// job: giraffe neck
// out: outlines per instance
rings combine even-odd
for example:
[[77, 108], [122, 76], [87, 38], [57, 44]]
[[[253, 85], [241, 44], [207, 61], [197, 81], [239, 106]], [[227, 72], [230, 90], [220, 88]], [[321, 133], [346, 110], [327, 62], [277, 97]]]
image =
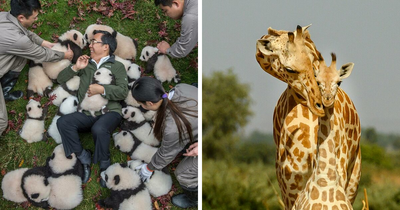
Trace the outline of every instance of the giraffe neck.
[[331, 186], [336, 184], [338, 180], [338, 176], [336, 163], [336, 159], [335, 138], [339, 138], [339, 132], [336, 132], [334, 123], [335, 123], [334, 107], [330, 108], [325, 108], [326, 116], [319, 118], [320, 126], [318, 134], [318, 138], [317, 151], [318, 152], [316, 164], [316, 169], [315, 178], [318, 184], [321, 182], [321, 186]]

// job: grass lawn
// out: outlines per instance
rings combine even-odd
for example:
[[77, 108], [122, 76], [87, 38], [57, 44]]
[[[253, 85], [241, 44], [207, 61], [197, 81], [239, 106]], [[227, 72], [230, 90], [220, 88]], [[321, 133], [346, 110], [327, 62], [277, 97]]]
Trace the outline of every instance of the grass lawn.
[[[68, 30], [75, 29], [84, 34], [86, 27], [91, 24], [96, 23], [108, 25], [121, 33], [137, 40], [139, 45], [135, 63], [144, 68], [145, 64], [139, 60], [141, 49], [147, 45], [155, 46], [160, 41], [164, 40], [172, 45], [180, 33], [180, 21], [175, 21], [163, 15], [160, 9], [154, 6], [154, 0], [127, 1], [101, 0], [103, 1], [85, 0], [81, 1], [75, 0], [62, 1], [50, 0], [42, 0], [42, 10], [37, 21], [32, 30], [46, 40], [54, 42], [56, 37]], [[43, 166], [57, 144], [50, 137], [48, 140], [30, 144], [25, 142], [18, 134], [18, 130], [22, 127], [25, 117], [25, 107], [28, 101], [26, 97], [17, 101], [7, 102], [7, 108], [10, 125], [6, 133], [0, 136], [0, 168], [1, 172], [0, 179], [8, 172], [23, 167], [31, 168], [37, 166]], [[91, 181], [84, 185], [84, 199], [76, 209], [94, 209], [96, 201], [106, 198], [109, 194], [109, 190], [100, 188], [99, 182], [99, 165], [92, 165]], [[198, 81], [198, 71], [197, 67], [198, 51], [196, 47], [187, 57], [180, 59], [171, 59], [173, 66], [180, 74], [181, 82], [190, 84]], [[174, 185], [170, 194], [153, 200], [153, 209], [179, 209], [170, 204], [170, 195], [181, 191], [174, 176]], [[128, 157], [115, 148], [113, 142], [110, 142], [111, 163], [122, 163], [127, 161]], [[25, 203], [19, 204], [4, 200], [0, 191], [0, 209], [19, 209], [34, 208]], [[26, 66], [20, 76], [14, 90], [22, 90], [26, 93], [28, 74], [28, 69]], [[90, 133], [84, 133], [80, 135], [83, 147], [94, 151], [94, 143]], [[44, 126], [48, 128], [57, 110], [56, 106], [50, 105]], [[0, 11], [9, 11], [9, 0], [0, 0]], [[168, 90], [177, 84], [171, 83], [164, 83], [164, 88]], [[42, 105], [48, 102], [48, 98], [44, 97], [40, 100]], [[170, 165], [171, 175], [175, 167], [176, 163]], [[89, 54], [87, 48], [83, 54]]]

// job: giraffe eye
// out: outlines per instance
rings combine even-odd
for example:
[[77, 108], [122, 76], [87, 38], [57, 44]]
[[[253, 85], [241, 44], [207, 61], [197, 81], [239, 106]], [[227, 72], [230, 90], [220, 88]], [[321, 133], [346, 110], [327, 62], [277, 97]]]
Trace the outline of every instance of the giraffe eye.
[[342, 81], [340, 81], [337, 83], [337, 84], [339, 87]]
[[286, 70], [286, 71], [290, 73], [299, 73], [295, 71], [289, 67], [288, 67], [284, 69]]

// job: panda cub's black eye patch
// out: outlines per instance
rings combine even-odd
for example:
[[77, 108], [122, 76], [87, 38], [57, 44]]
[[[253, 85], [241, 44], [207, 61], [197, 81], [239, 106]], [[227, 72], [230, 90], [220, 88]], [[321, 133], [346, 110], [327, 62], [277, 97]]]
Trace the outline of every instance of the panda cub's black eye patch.
[[55, 153], [52, 153], [51, 159], [54, 159], [55, 157]]
[[31, 198], [34, 199], [38, 198], [39, 197], [39, 193], [33, 193], [35, 194], [31, 194]]
[[149, 54], [146, 50], [146, 56], [149, 56]]
[[123, 133], [123, 136], [126, 136], [127, 134], [127, 132], [125, 130]]
[[100, 75], [102, 73], [98, 72], [97, 71], [96, 75]]
[[105, 178], [106, 183], [108, 180], [108, 175], [106, 173]]

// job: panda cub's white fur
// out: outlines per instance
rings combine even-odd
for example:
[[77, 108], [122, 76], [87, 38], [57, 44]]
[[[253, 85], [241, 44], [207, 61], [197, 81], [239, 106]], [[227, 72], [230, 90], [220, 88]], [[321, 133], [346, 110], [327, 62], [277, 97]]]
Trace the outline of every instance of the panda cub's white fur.
[[70, 96], [67, 98], [65, 98], [59, 107], [58, 112], [54, 117], [51, 124], [50, 125], [47, 132], [49, 136], [53, 138], [56, 143], [58, 144], [62, 143], [62, 140], [56, 124], [58, 120], [61, 116], [69, 114], [77, 111], [78, 101], [77, 97], [75, 96]]
[[148, 190], [144, 184], [141, 180], [139, 175], [128, 167], [126, 164], [115, 163], [109, 167], [101, 173], [101, 177], [106, 183], [107, 188], [111, 189], [111, 195], [105, 199], [98, 202], [102, 207], [124, 210], [152, 210], [152, 205], [151, 198]]
[[31, 99], [26, 106], [27, 116], [27, 117], [21, 130], [19, 131], [19, 135], [25, 140], [29, 143], [37, 142], [42, 140], [45, 139], [45, 135], [44, 120], [47, 109], [43, 109], [38, 101]]
[[17, 203], [21, 203], [27, 201], [22, 191], [21, 184], [22, 177], [24, 173], [29, 169], [27, 168], [20, 168], [9, 172], [4, 176], [2, 180], [1, 185], [3, 196], [6, 199]]
[[[52, 50], [60, 51], [61, 52], [66, 52], [68, 49], [68, 45], [74, 54], [72, 61], [73, 64], [77, 61], [78, 57], [82, 55], [82, 50], [85, 46], [86, 45], [86, 41], [83, 36], [82, 33], [76, 30], [69, 30], [60, 36], [58, 42], [52, 48]], [[56, 62], [43, 62], [43, 69], [50, 79], [56, 80], [59, 73], [71, 64], [71, 63], [72, 62], [67, 59], [63, 59], [63, 60]]]
[[52, 102], [54, 105], [59, 106], [65, 98], [66, 98], [73, 95], [75, 96], [77, 94], [77, 90], [79, 89], [80, 82], [80, 78], [79, 76], [75, 76], [73, 77], [65, 83], [61, 84], [53, 91], [49, 94], [50, 98], [51, 96], [55, 96], [55, 98]]
[[148, 145], [142, 142], [135, 137], [130, 131], [123, 130], [121, 131], [113, 134], [114, 144], [116, 148], [123, 152], [127, 154], [133, 159], [138, 159], [143, 160], [148, 163], [149, 163], [156, 152], [157, 152], [158, 148]]
[[136, 59], [137, 49], [138, 46], [137, 41], [128, 36], [126, 36], [116, 31], [112, 28], [110, 26], [97, 24], [93, 24], [88, 26], [86, 30], [84, 35], [85, 39], [89, 42], [93, 38], [94, 34], [93, 32], [96, 30], [100, 30], [109, 32], [112, 35], [116, 38], [117, 42], [117, 48], [114, 53], [114, 55], [116, 55], [122, 58], [123, 59], [134, 60]]
[[49, 92], [50, 92], [53, 85], [53, 83], [45, 73], [42, 66], [40, 64], [36, 64], [32, 61], [29, 62], [28, 81], [27, 94], [27, 98], [31, 97], [36, 93], [41, 96], [48, 96]]
[[[79, 108], [78, 109], [79, 112], [82, 112], [82, 110], [86, 110], [90, 112], [93, 117], [95, 117], [95, 112], [98, 111], [102, 111], [103, 115], [106, 111], [105, 106], [107, 105], [108, 101], [109, 100], [105, 98], [100, 94], [93, 95], [90, 97], [88, 97], [88, 93], [86, 93], [84, 98], [81, 103]], [[94, 73], [92, 85], [93, 84], [108, 85], [115, 81], [114, 77], [112, 73], [109, 69], [105, 68], [100, 68]]]
[[147, 62], [146, 71], [144, 72], [149, 73], [153, 71], [156, 78], [157, 79], [162, 82], [162, 83], [166, 81], [171, 82], [173, 78], [175, 83], [181, 82], [180, 81], [180, 79], [171, 63], [169, 58], [164, 54], [160, 54], [158, 53], [158, 49], [155, 47], [147, 46], [142, 49], [140, 60]]
[[129, 66], [133, 63], [129, 60], [124, 59], [116, 55], [115, 56], [115, 60], [121, 62], [124, 66], [126, 71], [128, 71]]
[[[166, 194], [171, 190], [172, 184], [172, 180], [170, 175], [167, 170], [166, 172], [158, 170], [154, 170], [154, 172], [149, 179], [145, 184], [150, 193], [153, 197], [157, 197], [162, 196]], [[146, 162], [139, 160], [130, 160], [132, 161], [128, 161], [128, 164], [131, 169], [138, 173], [140, 172], [136, 167]]]
[[127, 107], [122, 108], [122, 112], [124, 120], [123, 121], [121, 127], [122, 129], [131, 131], [138, 139], [149, 145], [154, 146], [158, 146], [160, 143], [156, 138], [154, 135], [153, 130], [150, 124], [144, 117], [142, 112], [141, 112], [139, 108], [131, 106], [127, 106]]
[[51, 191], [48, 202], [50, 206], [59, 209], [72, 209], [79, 205], [83, 199], [82, 180], [83, 170], [82, 165], [73, 152], [69, 157], [65, 157], [64, 149], [62, 143], [61, 145], [56, 146], [51, 157], [48, 158], [46, 164], [49, 170], [50, 176], [48, 179], [48, 181], [51, 187]]

